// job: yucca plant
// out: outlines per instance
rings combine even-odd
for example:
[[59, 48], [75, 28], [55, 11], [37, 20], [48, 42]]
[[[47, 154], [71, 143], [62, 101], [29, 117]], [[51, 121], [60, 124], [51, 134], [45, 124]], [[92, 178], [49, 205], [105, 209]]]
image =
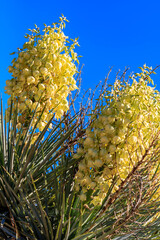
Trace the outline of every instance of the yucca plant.
[[[78, 169], [78, 163], [81, 159], [72, 158], [79, 139], [85, 138], [84, 130], [86, 126], [90, 126], [91, 122], [86, 122], [83, 117], [84, 113], [81, 108], [79, 113], [75, 116], [71, 110], [60, 122], [54, 122], [52, 118], [47, 126], [39, 136], [35, 143], [31, 145], [31, 136], [33, 132], [27, 129], [26, 134], [20, 141], [20, 134], [17, 139], [16, 119], [17, 113], [14, 113], [14, 118], [13, 125], [9, 124], [8, 129], [3, 119], [3, 109], [1, 109], [1, 175], [1, 233], [2, 239], [104, 239], [158, 239], [159, 235], [159, 228], [160, 220], [158, 216], [160, 202], [152, 198], [160, 185], [156, 180], [158, 169], [158, 165], [152, 178], [148, 180], [149, 170], [156, 164], [159, 157], [159, 148], [154, 154], [151, 159], [149, 155], [143, 163], [134, 168], [117, 190], [113, 194], [113, 190], [117, 183], [116, 175], [101, 205], [95, 206], [90, 202], [90, 192], [84, 204], [80, 199], [80, 193], [76, 191], [74, 187], [75, 175]], [[53, 121], [54, 127], [47, 133], [49, 123]], [[100, 101], [98, 101], [96, 106], [100, 105]], [[43, 138], [47, 134], [47, 137]]]
[[[126, 78], [127, 68], [121, 75], [117, 74], [114, 87], [107, 85], [109, 74], [101, 86], [97, 86], [93, 92], [87, 91], [82, 97], [77, 89], [71, 96], [71, 90], [76, 89], [81, 76], [77, 75], [78, 82], [73, 77], [76, 71], [75, 62], [77, 56], [73, 49], [78, 44], [77, 40], [69, 47], [63, 45], [66, 39], [63, 32], [65, 18], [62, 17], [59, 25], [53, 24], [53, 29], [49, 26], [45, 26], [45, 33], [42, 37], [38, 28], [32, 30], [32, 34], [26, 36], [29, 40], [18, 53], [18, 58], [13, 60], [13, 65], [9, 69], [13, 76], [12, 80], [7, 81], [7, 93], [12, 95], [8, 102], [9, 105], [4, 115], [2, 99], [1, 103], [0, 128], [0, 239], [18, 239], [25, 240], [40, 239], [55, 240], [128, 239], [159, 239], [160, 234], [159, 167], [160, 152], [159, 143], [159, 93], [147, 84], [152, 81], [150, 75], [155, 71], [145, 66], [141, 68], [142, 72], [132, 77], [132, 83]], [[137, 77], [141, 78], [137, 84]], [[138, 136], [141, 141], [139, 145]], [[140, 135], [144, 135], [142, 140]]]

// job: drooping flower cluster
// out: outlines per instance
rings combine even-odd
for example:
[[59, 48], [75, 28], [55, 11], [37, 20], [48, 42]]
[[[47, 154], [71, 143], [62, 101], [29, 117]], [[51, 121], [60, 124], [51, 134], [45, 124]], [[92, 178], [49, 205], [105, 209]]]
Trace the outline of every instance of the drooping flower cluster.
[[96, 205], [102, 202], [115, 176], [117, 176], [118, 180], [114, 190], [116, 190], [121, 182], [126, 178], [138, 161], [140, 161], [145, 153], [146, 149], [149, 149], [151, 154], [153, 149], [152, 142], [154, 138], [160, 129], [160, 93], [148, 84], [151, 80], [150, 76], [151, 68], [149, 68], [144, 65], [142, 72], [132, 77], [132, 84], [127, 83], [123, 84], [117, 80], [114, 85], [114, 87], [106, 99], [105, 103], [101, 106], [101, 110], [98, 116], [95, 115], [95, 119], [91, 125], [86, 131], [86, 138], [83, 142], [82, 147], [80, 147], [74, 157], [77, 158], [82, 158], [79, 164], [79, 168], [75, 180], [75, 187], [78, 191], [81, 187], [81, 191], [80, 200], [85, 201], [88, 190], [92, 190], [92, 203]]
[[[37, 112], [33, 124], [34, 124], [44, 109], [44, 112], [38, 125], [39, 130], [41, 131], [54, 112], [56, 118], [59, 119], [68, 109], [67, 95], [73, 90], [77, 89], [76, 82], [74, 78], [76, 71], [77, 71], [75, 62], [78, 62], [77, 55], [74, 51], [75, 45], [78, 45], [76, 38], [71, 45], [67, 40], [68, 37], [63, 34], [63, 29], [65, 25], [65, 18], [61, 17], [59, 23], [52, 26], [45, 26], [43, 35], [40, 34], [39, 28], [35, 25], [37, 29], [29, 30], [33, 33], [30, 35], [27, 34], [28, 41], [24, 44], [22, 49], [19, 49], [17, 57], [13, 59], [12, 66], [9, 66], [9, 72], [12, 73], [12, 79], [6, 81], [6, 85], [5, 89], [7, 94], [12, 95], [8, 100], [9, 107], [13, 98], [13, 107], [15, 107], [15, 102], [18, 101], [19, 114], [18, 119], [18, 127], [22, 125], [27, 125], [31, 118], [36, 107], [37, 107]], [[9, 116], [10, 109], [8, 107], [7, 114]], [[43, 108], [46, 104], [46, 109]]]

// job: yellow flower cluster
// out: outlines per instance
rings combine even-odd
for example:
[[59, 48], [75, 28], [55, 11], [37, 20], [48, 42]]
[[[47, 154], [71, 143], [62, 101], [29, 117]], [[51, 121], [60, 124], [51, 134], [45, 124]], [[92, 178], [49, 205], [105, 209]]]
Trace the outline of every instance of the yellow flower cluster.
[[[35, 109], [37, 107], [36, 117], [33, 122], [34, 125], [46, 104], [44, 112], [38, 125], [39, 130], [41, 131], [54, 113], [56, 118], [59, 119], [68, 109], [67, 95], [73, 90], [77, 89], [76, 83], [74, 76], [77, 71], [75, 62], [78, 62], [77, 55], [74, 51], [76, 45], [79, 45], [76, 38], [71, 45], [67, 40], [67, 38], [64, 34], [63, 29], [67, 20], [62, 16], [59, 23], [52, 26], [45, 26], [43, 35], [40, 34], [39, 28], [35, 25], [36, 29], [30, 30], [32, 33], [31, 35], [27, 34], [26, 38], [28, 38], [27, 42], [24, 44], [22, 49], [19, 49], [17, 57], [13, 59], [12, 66], [9, 66], [9, 72], [12, 73], [12, 79], [6, 81], [6, 85], [5, 89], [7, 94], [12, 95], [8, 100], [8, 105], [10, 106], [12, 98], [13, 100], [13, 107], [15, 107], [15, 103], [18, 99], [19, 114], [18, 119], [18, 127], [21, 127], [21, 123], [26, 126], [32, 116]], [[9, 116], [10, 108], [8, 107], [6, 115]]]
[[114, 190], [116, 190], [121, 182], [123, 181], [132, 170], [136, 163], [141, 160], [146, 150], [150, 148], [150, 154], [152, 151], [153, 147], [150, 147], [152, 141], [160, 129], [160, 93], [148, 84], [151, 80], [150, 75], [152, 69], [143, 65], [142, 72], [132, 77], [132, 84], [127, 83], [123, 84], [117, 80], [115, 83], [113, 88], [108, 96], [106, 96], [106, 100], [104, 104], [100, 106], [101, 110], [99, 116], [95, 115], [95, 119], [91, 125], [86, 131], [86, 138], [83, 142], [82, 147], [79, 148], [74, 156], [76, 158], [82, 158], [79, 164], [79, 168], [75, 180], [75, 187], [77, 191], [81, 189], [80, 199], [85, 202], [88, 190], [93, 191], [92, 196], [92, 202], [94, 205], [101, 204], [112, 182], [115, 175], [119, 178]]

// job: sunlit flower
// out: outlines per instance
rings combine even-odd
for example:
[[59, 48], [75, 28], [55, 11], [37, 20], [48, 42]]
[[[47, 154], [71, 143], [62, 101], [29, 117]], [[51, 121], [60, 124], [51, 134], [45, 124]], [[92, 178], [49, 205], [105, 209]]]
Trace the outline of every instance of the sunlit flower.
[[[74, 78], [77, 71], [75, 61], [78, 62], [77, 57], [73, 50], [78, 43], [75, 41], [70, 45], [66, 39], [69, 38], [65, 36], [63, 32], [63, 21], [60, 20], [60, 24], [53, 24], [53, 27], [45, 26], [43, 35], [40, 35], [40, 32], [38, 28], [34, 29], [34, 35], [28, 35], [28, 41], [24, 44], [22, 49], [17, 53], [17, 57], [14, 58], [12, 62], [12, 66], [9, 66], [9, 72], [12, 73], [12, 79], [6, 81], [6, 85], [5, 90], [7, 94], [11, 95], [13, 102], [13, 108], [16, 101], [18, 100], [19, 104], [19, 114], [23, 116], [17, 120], [22, 124], [21, 119], [29, 119], [33, 114], [38, 102], [39, 104], [35, 118], [36, 120], [39, 116], [39, 111], [45, 110], [44, 111], [38, 126], [40, 131], [41, 131], [51, 116], [50, 113], [55, 114], [56, 119], [60, 119], [69, 107], [67, 98], [71, 91], [77, 89], [76, 82]], [[10, 112], [10, 105], [7, 111]], [[45, 104], [46, 104], [46, 108], [44, 109]]]
[[[75, 179], [76, 186], [78, 186], [86, 197], [88, 189], [94, 189], [93, 194], [90, 201], [95, 205], [101, 204], [106, 194], [106, 192], [109, 188], [115, 175], [119, 178], [113, 190], [114, 191], [118, 188], [119, 184], [125, 179], [138, 161], [142, 160], [146, 150], [149, 149], [148, 154], [152, 154], [154, 147], [150, 148], [151, 142], [158, 132], [160, 128], [159, 126], [160, 118], [160, 93], [155, 91], [154, 87], [148, 86], [148, 76], [151, 74], [149, 73], [146, 66], [139, 76], [139, 80], [132, 76], [133, 83], [131, 84], [126, 83], [123, 87], [123, 89], [120, 81], [116, 81], [110, 93], [105, 96], [106, 102], [104, 101], [102, 106], [100, 106], [100, 111], [99, 115], [92, 118], [95, 119], [86, 131], [86, 139], [83, 140], [83, 145], [80, 149], [81, 154], [77, 156], [82, 159], [79, 165], [79, 169], [76, 176], [82, 175], [84, 180], [89, 176], [92, 182], [88, 181], [87, 189], [86, 191], [86, 186], [83, 181]], [[152, 175], [156, 169], [152, 169]]]

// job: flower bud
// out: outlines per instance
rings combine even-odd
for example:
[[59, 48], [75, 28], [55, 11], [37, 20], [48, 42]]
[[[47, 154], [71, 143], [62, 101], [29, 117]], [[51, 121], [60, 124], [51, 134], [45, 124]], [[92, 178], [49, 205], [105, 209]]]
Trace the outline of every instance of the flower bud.
[[48, 72], [47, 68], [43, 67], [42, 68], [41, 66], [40, 71], [42, 74], [43, 75], [47, 75], [48, 73]]
[[23, 71], [24, 76], [29, 76], [31, 72], [28, 68], [24, 68]]
[[45, 85], [43, 84], [39, 84], [38, 87], [40, 90], [44, 91], [45, 89]]
[[32, 101], [29, 99], [27, 99], [26, 102], [25, 102], [28, 107], [31, 108], [32, 104]]
[[81, 194], [80, 197], [81, 202], [82, 201], [86, 201], [86, 195], [85, 194]]
[[116, 149], [115, 145], [110, 145], [109, 147], [109, 151], [111, 154], [115, 153]]
[[97, 159], [94, 164], [96, 167], [100, 167], [104, 164], [103, 163], [101, 160]]
[[27, 83], [29, 84], [33, 84], [35, 82], [35, 78], [33, 76], [29, 76], [28, 78], [27, 76]]
[[40, 73], [38, 70], [34, 70], [33, 72], [33, 76], [36, 78], [39, 77]]
[[27, 60], [29, 60], [30, 56], [31, 55], [27, 52], [24, 52], [23, 57]]

